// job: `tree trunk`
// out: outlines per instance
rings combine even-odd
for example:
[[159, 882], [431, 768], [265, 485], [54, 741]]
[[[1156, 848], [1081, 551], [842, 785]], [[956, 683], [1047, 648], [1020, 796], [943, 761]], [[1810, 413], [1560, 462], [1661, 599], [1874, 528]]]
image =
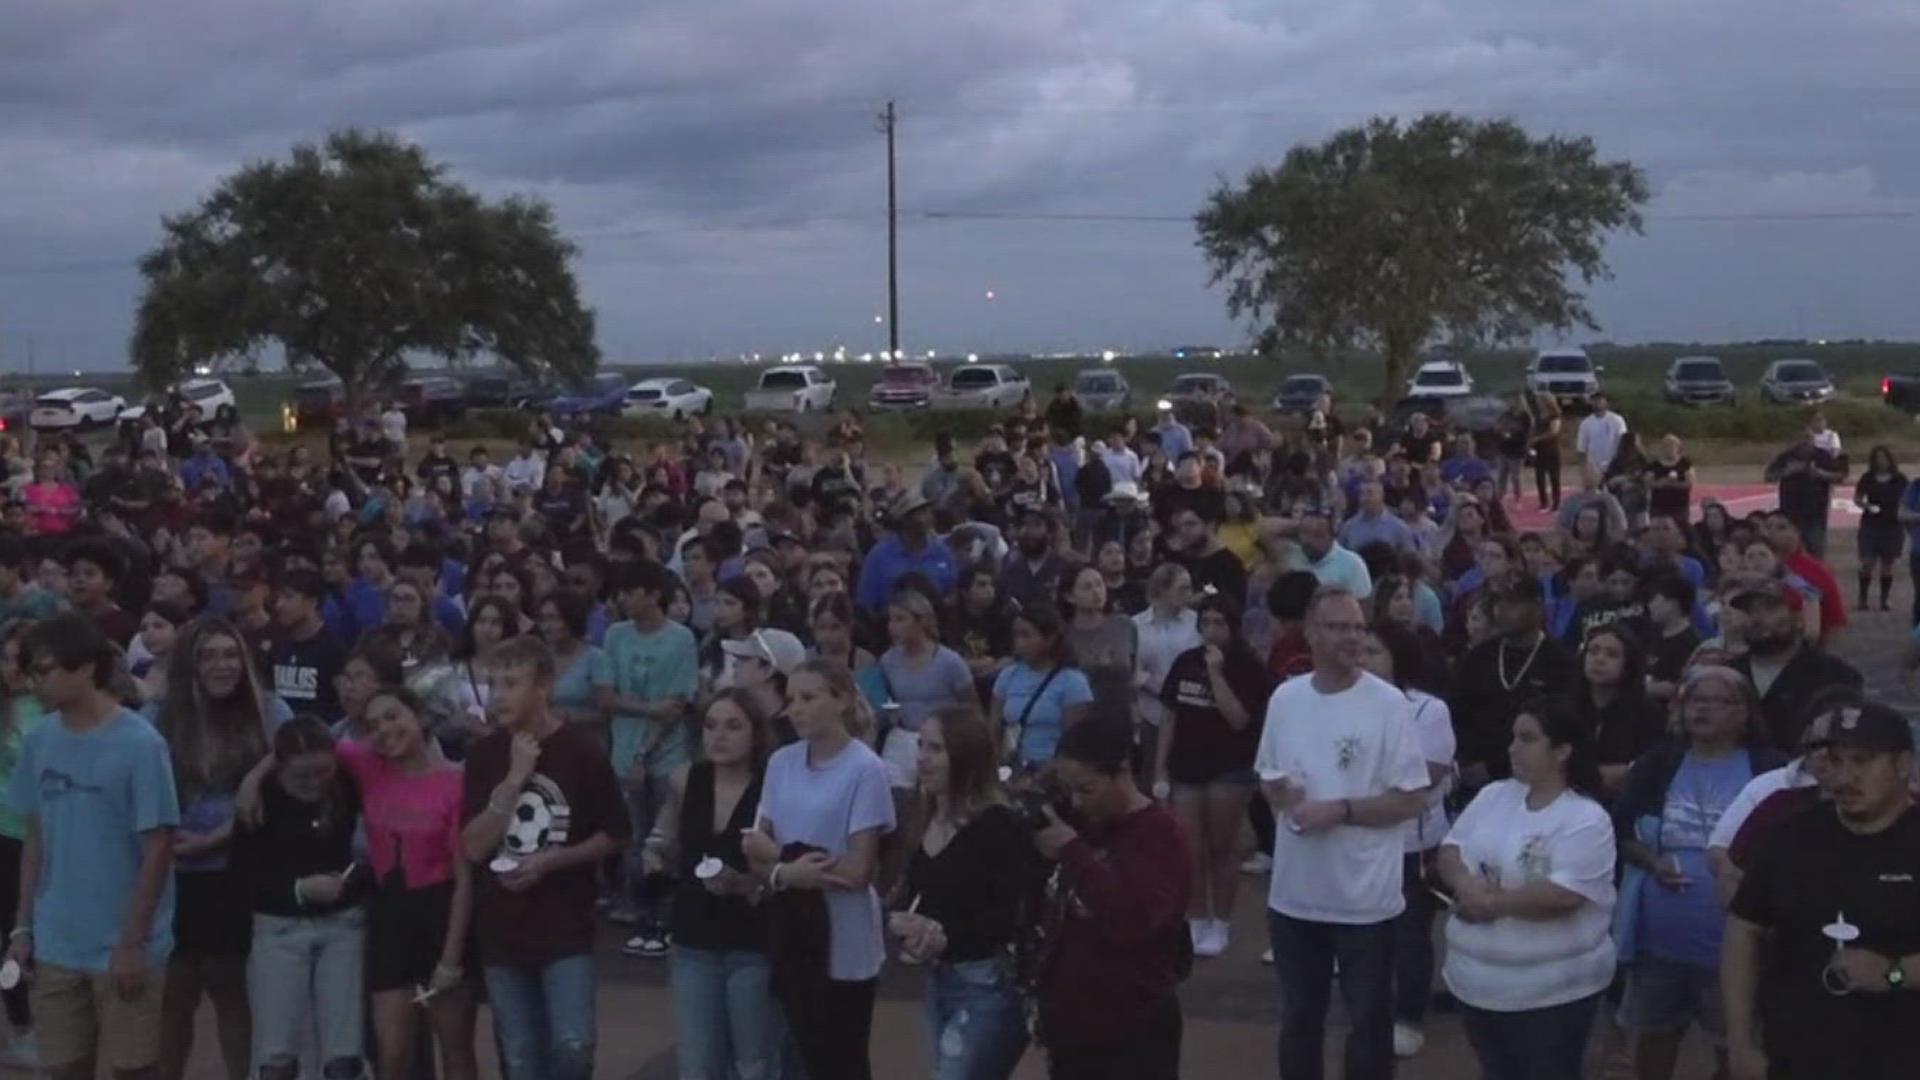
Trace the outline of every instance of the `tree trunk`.
[[1384, 376], [1379, 405], [1383, 412], [1389, 412], [1394, 404], [1403, 396], [1406, 382], [1412, 373], [1417, 356], [1417, 343], [1410, 338], [1391, 334], [1383, 337]]

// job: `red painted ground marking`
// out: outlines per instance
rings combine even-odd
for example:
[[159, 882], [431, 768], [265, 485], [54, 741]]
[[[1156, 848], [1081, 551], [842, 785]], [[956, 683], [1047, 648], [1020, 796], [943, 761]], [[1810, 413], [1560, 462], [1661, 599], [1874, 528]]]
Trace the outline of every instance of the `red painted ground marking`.
[[[1736, 517], [1762, 510], [1768, 510], [1777, 506], [1777, 486], [1769, 484], [1717, 484], [1713, 485], [1696, 485], [1693, 491], [1693, 516], [1697, 519], [1699, 506], [1706, 499], [1717, 499]], [[1518, 531], [1540, 531], [1553, 528], [1553, 512], [1539, 510], [1534, 495], [1529, 492], [1516, 502], [1510, 498], [1506, 502], [1507, 515]], [[1852, 502], [1853, 488], [1848, 486], [1834, 490], [1831, 513], [1834, 517], [1846, 519], [1844, 524], [1851, 525], [1860, 512]]]

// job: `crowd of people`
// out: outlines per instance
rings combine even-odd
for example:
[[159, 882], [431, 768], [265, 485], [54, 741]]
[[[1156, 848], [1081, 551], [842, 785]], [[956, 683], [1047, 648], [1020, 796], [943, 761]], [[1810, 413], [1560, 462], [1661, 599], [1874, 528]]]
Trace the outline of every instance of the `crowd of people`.
[[[1056, 1080], [1175, 1077], [1184, 1029], [1179, 988], [1195, 963], [1227, 963], [1242, 880], [1265, 875], [1266, 955], [1280, 986], [1278, 1075], [1319, 1078], [1332, 993], [1346, 1005], [1345, 1077], [1370, 1080], [1423, 1053], [1429, 1010], [1455, 1009], [1488, 1080], [1580, 1077], [1596, 1025], [1640, 1080], [1669, 1080], [1690, 1028], [1739, 1079], [1911, 1076], [1920, 1034], [1920, 816], [1912, 808], [1913, 734], [1834, 650], [1849, 608], [1825, 556], [1829, 490], [1850, 468], [1823, 420], [1769, 465], [1781, 508], [1740, 517], [1693, 495], [1694, 469], [1672, 435], [1649, 450], [1603, 398], [1576, 424], [1548, 399], [1523, 399], [1487, 432], [1336, 415], [1327, 401], [1281, 431], [1241, 408], [1211, 426], [1098, 415], [1063, 391], [1000, 421], [967, 451], [943, 434], [926, 463], [871, 463], [857, 414], [829, 415], [819, 429], [697, 418], [645, 448], [537, 418], [508, 452], [409, 435], [398, 409], [342, 423], [327, 441], [264, 445], [238, 426], [159, 420], [97, 448], [76, 437], [0, 443], [10, 493], [0, 545], [0, 904], [9, 1062], [62, 1078], [183, 1076], [205, 1000], [218, 1062], [229, 1078], [478, 1076], [476, 1011], [490, 1009], [497, 1061], [509, 1080], [572, 1080], [595, 1070], [595, 959], [609, 947], [668, 965], [680, 1076], [867, 1078], [877, 979], [889, 962], [923, 966], [929, 1074], [944, 1080], [1004, 1079], [1037, 1046]], [[1920, 488], [1878, 447], [1858, 479], [1859, 607], [1888, 607], [1894, 566], [1920, 521]], [[1563, 443], [1579, 476], [1562, 496]]]

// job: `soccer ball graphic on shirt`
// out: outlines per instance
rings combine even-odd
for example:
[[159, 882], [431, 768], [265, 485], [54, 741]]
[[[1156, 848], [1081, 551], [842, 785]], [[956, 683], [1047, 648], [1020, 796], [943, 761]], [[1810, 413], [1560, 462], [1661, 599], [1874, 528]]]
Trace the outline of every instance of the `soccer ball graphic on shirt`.
[[523, 789], [515, 803], [507, 829], [501, 843], [501, 853], [515, 859], [523, 858], [550, 847], [563, 846], [568, 840], [570, 810], [559, 788], [544, 776], [535, 775]]

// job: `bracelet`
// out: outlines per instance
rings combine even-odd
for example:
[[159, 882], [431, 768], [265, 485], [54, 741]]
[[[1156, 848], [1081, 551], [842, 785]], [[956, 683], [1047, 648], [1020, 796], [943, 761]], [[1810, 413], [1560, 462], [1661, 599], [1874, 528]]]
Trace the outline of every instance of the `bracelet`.
[[782, 890], [778, 880], [778, 876], [780, 872], [784, 867], [785, 863], [777, 863], [769, 874], [767, 885], [770, 891], [777, 893]]

